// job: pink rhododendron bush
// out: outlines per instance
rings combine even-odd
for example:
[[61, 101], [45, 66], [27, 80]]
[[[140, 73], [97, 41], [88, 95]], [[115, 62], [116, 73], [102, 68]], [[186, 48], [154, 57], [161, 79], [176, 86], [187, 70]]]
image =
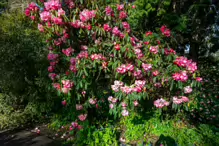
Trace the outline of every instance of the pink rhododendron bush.
[[75, 118], [70, 129], [81, 129], [88, 119], [94, 117], [96, 112], [115, 115], [115, 117], [123, 117], [128, 116], [133, 112], [138, 112], [142, 107], [144, 102], [153, 101], [153, 107], [162, 111], [187, 107], [194, 99], [194, 96], [191, 96], [202, 80], [202, 78], [198, 76], [196, 63], [182, 56], [178, 56], [174, 50], [170, 45], [170, 40], [174, 37], [170, 30], [164, 25], [159, 28], [157, 33], [149, 31], [142, 34], [142, 38], [137, 38], [134, 34], [128, 22], [129, 14], [135, 12], [135, 6], [128, 4], [114, 4], [100, 7], [96, 1], [89, 1], [82, 3], [76, 1], [66, 0], [61, 2], [58, 0], [51, 0], [37, 4], [31, 3], [25, 11], [26, 16], [32, 21], [38, 25], [38, 29], [48, 37], [47, 41], [48, 47], [48, 60], [50, 65], [48, 67], [48, 75], [51, 79], [51, 84], [57, 92], [62, 101], [63, 108], [71, 107]]

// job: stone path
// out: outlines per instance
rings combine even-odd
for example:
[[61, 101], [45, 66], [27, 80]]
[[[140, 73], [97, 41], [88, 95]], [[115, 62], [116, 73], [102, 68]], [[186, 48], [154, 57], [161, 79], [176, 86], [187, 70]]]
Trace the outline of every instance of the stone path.
[[29, 130], [20, 130], [22, 131], [14, 132], [4, 132], [0, 133], [0, 146], [60, 146], [62, 145], [60, 141], [57, 141], [50, 138], [44, 135], [34, 133]]

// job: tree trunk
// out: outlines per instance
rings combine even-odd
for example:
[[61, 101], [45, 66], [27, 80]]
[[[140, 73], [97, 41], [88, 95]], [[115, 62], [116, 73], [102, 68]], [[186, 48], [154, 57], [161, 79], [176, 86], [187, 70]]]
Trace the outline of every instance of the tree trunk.
[[197, 42], [191, 42], [190, 47], [191, 45], [189, 53], [190, 59], [192, 59], [192, 61], [196, 62], [198, 65], [198, 59], [199, 45]]

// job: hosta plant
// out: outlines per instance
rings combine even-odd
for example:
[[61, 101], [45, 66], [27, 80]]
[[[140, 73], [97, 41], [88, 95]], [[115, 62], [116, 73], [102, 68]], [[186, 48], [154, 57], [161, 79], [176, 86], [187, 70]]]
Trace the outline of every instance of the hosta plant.
[[[133, 13], [136, 7], [127, 3], [121, 4], [110, 4], [94, 1], [49, 0], [45, 2], [31, 3], [25, 11], [26, 16], [38, 25], [38, 29], [47, 36], [48, 52], [48, 60], [50, 64], [48, 67], [48, 74], [51, 79], [51, 83], [55, 90], [57, 90], [59, 96], [63, 99], [62, 104], [65, 107], [70, 107], [75, 118], [71, 126], [71, 130], [84, 128], [86, 121], [95, 117], [95, 113], [111, 114], [117, 117], [122, 117], [129, 116], [130, 112], [141, 107], [140, 103], [152, 100], [154, 101], [154, 106], [162, 111], [186, 107], [194, 98], [191, 94], [201, 82], [202, 78], [198, 76], [196, 63], [184, 57], [178, 56], [175, 51], [171, 47], [169, 42], [174, 37], [169, 29], [164, 25], [159, 28], [157, 32], [145, 32], [142, 36], [141, 40], [132, 34], [132, 29], [127, 21], [129, 14]], [[104, 91], [104, 95], [99, 93]]]

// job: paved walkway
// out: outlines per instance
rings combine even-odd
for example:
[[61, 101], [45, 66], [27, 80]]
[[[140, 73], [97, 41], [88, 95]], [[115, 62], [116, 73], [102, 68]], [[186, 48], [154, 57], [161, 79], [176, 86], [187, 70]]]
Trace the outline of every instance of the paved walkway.
[[61, 142], [51, 139], [44, 135], [33, 133], [29, 130], [20, 130], [22, 131], [14, 132], [6, 132], [0, 133], [0, 146], [60, 146], [62, 145]]

